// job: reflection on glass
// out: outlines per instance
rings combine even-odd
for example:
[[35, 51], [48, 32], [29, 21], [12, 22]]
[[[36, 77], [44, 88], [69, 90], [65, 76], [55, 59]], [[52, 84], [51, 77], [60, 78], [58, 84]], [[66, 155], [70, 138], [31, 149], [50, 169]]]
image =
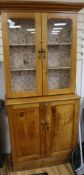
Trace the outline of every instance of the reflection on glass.
[[48, 88], [51, 89], [59, 89], [66, 88], [70, 87], [70, 83], [71, 77], [70, 79], [71, 69], [71, 44], [72, 36], [71, 38], [72, 32], [72, 20], [68, 19], [48, 19]]
[[35, 31], [35, 20], [31, 18], [32, 19], [10, 19], [8, 20], [9, 36], [10, 54], [10, 58], [11, 74], [11, 82], [12, 90], [17, 92], [22, 91], [35, 90], [36, 86], [36, 48], [35, 44], [36, 40]]

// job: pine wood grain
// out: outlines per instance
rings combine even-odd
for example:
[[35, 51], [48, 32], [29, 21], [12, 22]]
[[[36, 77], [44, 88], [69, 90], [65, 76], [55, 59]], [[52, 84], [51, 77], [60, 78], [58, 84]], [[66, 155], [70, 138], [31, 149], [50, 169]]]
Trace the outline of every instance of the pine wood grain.
[[12, 171], [5, 171], [5, 169], [0, 169], [0, 175], [29, 175], [37, 173], [47, 172], [48, 174], [49, 175], [74, 175], [71, 165], [68, 163], [66, 164], [60, 164], [62, 165], [48, 167], [42, 168], [31, 170], [17, 171], [16, 172], [11, 170]]
[[10, 99], [6, 99], [6, 104], [7, 106], [16, 105], [25, 104], [32, 103], [36, 103], [41, 102], [39, 103], [54, 101], [58, 101], [62, 100], [60, 101], [65, 100], [65, 101], [68, 100], [76, 100], [81, 98], [77, 95], [73, 94], [68, 95], [67, 93], [67, 95], [63, 95], [51, 96], [40, 97], [36, 97], [32, 98], [34, 97], [30, 98], [22, 98]]

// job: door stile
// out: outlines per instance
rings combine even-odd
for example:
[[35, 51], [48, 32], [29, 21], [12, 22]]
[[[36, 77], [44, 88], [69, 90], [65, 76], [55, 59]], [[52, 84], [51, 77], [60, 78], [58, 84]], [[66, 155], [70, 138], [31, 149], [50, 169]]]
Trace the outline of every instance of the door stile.
[[43, 40], [42, 45], [42, 49], [45, 50], [45, 58], [43, 58], [43, 95], [48, 95], [48, 55], [47, 40], [47, 13], [43, 13], [42, 16], [42, 42]]
[[36, 31], [36, 92], [37, 96], [41, 96], [42, 94], [42, 59], [39, 54], [39, 52], [41, 49], [41, 13], [36, 13], [35, 16]]
[[72, 51], [71, 55], [72, 59], [72, 63], [70, 64], [72, 64], [71, 73], [71, 89], [70, 87], [71, 93], [75, 93], [76, 83], [76, 57], [77, 43], [77, 15], [73, 15], [71, 19], [72, 19], [73, 23], [72, 32], [72, 45], [71, 49]]
[[51, 139], [51, 128], [52, 130], [51, 126], [52, 127], [51, 123], [52, 125], [51, 120], [52, 117], [50, 116], [52, 115], [51, 108], [51, 103], [49, 103], [47, 104], [46, 102], [46, 157], [51, 157], [51, 146], [52, 148], [51, 143], [52, 145], [51, 141], [52, 137]]
[[11, 81], [10, 66], [10, 57], [9, 44], [8, 31], [7, 20], [8, 16], [7, 18], [7, 14], [8, 13], [4, 12], [1, 14], [2, 18], [2, 27], [3, 39], [3, 43], [4, 57], [4, 66], [5, 74], [5, 78], [6, 84], [5, 82], [6, 86], [6, 94], [9, 98], [10, 97], [12, 96], [11, 89]]
[[41, 158], [45, 158], [46, 150], [46, 130], [45, 126], [46, 118], [46, 109], [44, 103], [40, 103], [40, 122], [39, 120], [40, 124], [40, 131], [41, 145], [40, 143], [41, 147], [40, 150], [41, 148]]

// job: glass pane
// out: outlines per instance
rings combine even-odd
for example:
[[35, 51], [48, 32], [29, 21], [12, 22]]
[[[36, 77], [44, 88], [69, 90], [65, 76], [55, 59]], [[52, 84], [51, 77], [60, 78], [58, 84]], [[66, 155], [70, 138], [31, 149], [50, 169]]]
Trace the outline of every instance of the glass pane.
[[35, 42], [36, 44], [35, 31], [35, 19], [31, 18], [27, 19], [10, 19], [8, 20], [9, 34], [10, 55], [11, 76], [11, 82], [12, 90], [17, 92], [21, 91], [34, 90], [36, 89], [36, 49]]
[[70, 86], [71, 77], [70, 79], [71, 72], [71, 51], [72, 29], [72, 20], [68, 19], [49, 19], [48, 22], [48, 88], [51, 89], [56, 89], [69, 88]]

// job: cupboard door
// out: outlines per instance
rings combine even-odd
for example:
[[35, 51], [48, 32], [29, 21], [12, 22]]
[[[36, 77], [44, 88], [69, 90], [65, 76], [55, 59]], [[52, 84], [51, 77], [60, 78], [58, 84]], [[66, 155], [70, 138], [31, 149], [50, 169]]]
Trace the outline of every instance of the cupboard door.
[[46, 53], [46, 56], [44, 60], [43, 58], [43, 94], [46, 95], [64, 94], [69, 93], [74, 93], [75, 91], [75, 70], [76, 64], [75, 66], [76, 60], [76, 17], [75, 15], [58, 13], [47, 13], [43, 14], [42, 15], [42, 33], [43, 41], [42, 46]]
[[77, 138], [78, 124], [78, 116], [79, 102], [71, 101], [65, 101], [61, 102], [53, 102], [48, 105], [47, 110], [48, 111], [46, 115], [47, 115], [47, 119], [49, 126], [46, 131], [46, 135], [47, 143], [46, 152], [47, 156], [58, 156], [56, 157], [61, 158], [65, 156], [66, 156], [71, 153], [72, 149], [76, 146], [77, 142]]
[[42, 93], [42, 65], [41, 60], [39, 57], [39, 51], [41, 48], [41, 17], [40, 13], [15, 12], [11, 12], [7, 13], [3, 12], [5, 13], [2, 13], [3, 29], [4, 49], [5, 65], [6, 85], [7, 93], [7, 97], [11, 97], [13, 98], [18, 97], [37, 96], [41, 95]]
[[42, 110], [40, 116], [40, 109], [41, 111], [39, 104], [26, 104], [24, 105], [16, 105], [8, 108], [9, 116], [10, 131], [11, 135], [12, 152], [12, 156], [13, 162], [19, 160], [17, 161], [25, 160], [29, 160], [38, 159], [42, 157], [44, 157], [45, 151], [45, 131], [43, 127], [41, 125], [41, 121], [43, 116], [42, 115]]

